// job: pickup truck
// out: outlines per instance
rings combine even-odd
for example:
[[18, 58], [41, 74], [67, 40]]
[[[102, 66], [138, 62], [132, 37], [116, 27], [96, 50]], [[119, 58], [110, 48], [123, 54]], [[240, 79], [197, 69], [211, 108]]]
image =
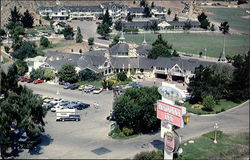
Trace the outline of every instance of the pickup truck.
[[80, 121], [81, 119], [80, 120], [80, 115], [70, 115], [67, 117], [62, 117], [59, 119], [56, 120], [58, 121]]

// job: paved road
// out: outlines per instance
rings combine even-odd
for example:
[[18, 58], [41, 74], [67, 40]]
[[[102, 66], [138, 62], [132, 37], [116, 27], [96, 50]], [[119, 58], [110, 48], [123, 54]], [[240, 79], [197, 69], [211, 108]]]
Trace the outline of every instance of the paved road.
[[[54, 113], [49, 112], [45, 119], [47, 123], [45, 128], [46, 132], [50, 137], [46, 136], [43, 137], [44, 140], [38, 153], [31, 152], [32, 154], [27, 153], [27, 151], [20, 153], [20, 158], [74, 158], [103, 158], [107, 159], [114, 158], [132, 158], [137, 153], [156, 149], [160, 149], [164, 146], [160, 137], [159, 133], [155, 133], [139, 136], [135, 138], [126, 140], [114, 140], [107, 136], [110, 130], [110, 126], [112, 123], [105, 120], [106, 117], [109, 113], [112, 107], [112, 91], [105, 91], [98, 95], [88, 94], [82, 93], [78, 91], [64, 90], [62, 86], [47, 84], [27, 84], [29, 88], [33, 89], [35, 93], [39, 93], [47, 96], [60, 97], [71, 100], [80, 100], [91, 104], [95, 102], [99, 103], [101, 107], [98, 110], [91, 107], [78, 113], [82, 115], [82, 120], [79, 122], [55, 122], [55, 117]], [[236, 109], [231, 110], [215, 116], [205, 116], [191, 115], [191, 122], [184, 128], [176, 131], [183, 137], [183, 140], [187, 140], [191, 138], [197, 137], [206, 132], [213, 130], [213, 126], [216, 121], [219, 125], [220, 129], [227, 132], [249, 131], [249, 102], [244, 105]], [[101, 148], [97, 154], [91, 151]], [[56, 95], [58, 88], [60, 92], [60, 95]], [[107, 149], [105, 155], [100, 153]], [[104, 150], [100, 147], [105, 147]]]

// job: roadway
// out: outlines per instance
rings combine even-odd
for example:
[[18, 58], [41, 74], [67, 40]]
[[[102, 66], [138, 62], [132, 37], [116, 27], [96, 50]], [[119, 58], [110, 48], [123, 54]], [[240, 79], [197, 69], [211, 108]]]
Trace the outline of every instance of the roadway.
[[[80, 100], [92, 104], [96, 101], [100, 106], [99, 110], [92, 107], [79, 112], [82, 118], [81, 122], [55, 122], [55, 114], [51, 112], [48, 113], [45, 119], [46, 123], [44, 140], [38, 149], [39, 150], [29, 152], [25, 150], [21, 152], [19, 158], [42, 158], [57, 159], [61, 158], [65, 159], [88, 158], [93, 158], [95, 159], [100, 158], [109, 159], [132, 158], [137, 153], [144, 151], [148, 151], [156, 149], [161, 149], [163, 146], [162, 140], [159, 133], [154, 133], [143, 135], [127, 140], [117, 140], [111, 139], [108, 135], [112, 122], [107, 121], [106, 118], [112, 108], [113, 96], [111, 91], [105, 91], [97, 95], [83, 93], [79, 91], [75, 91], [62, 89], [62, 86], [47, 83], [34, 85], [34, 84], [21, 83], [25, 84], [36, 93], [49, 96], [58, 97], [70, 100]], [[213, 126], [215, 122], [219, 124], [219, 129], [228, 133], [237, 132], [249, 131], [249, 101], [243, 105], [220, 114], [207, 116], [191, 115], [191, 122], [184, 128], [176, 131], [182, 136], [183, 141], [197, 137], [205, 133], [213, 130]], [[58, 89], [60, 94], [56, 94]], [[93, 151], [97, 149], [95, 154]], [[157, 83], [158, 86], [161, 83]]]

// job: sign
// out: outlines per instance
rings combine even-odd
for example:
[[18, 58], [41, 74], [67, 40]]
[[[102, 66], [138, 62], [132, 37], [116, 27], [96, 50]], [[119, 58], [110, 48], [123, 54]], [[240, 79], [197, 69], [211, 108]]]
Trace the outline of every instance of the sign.
[[173, 133], [169, 132], [168, 131], [165, 135], [164, 139], [165, 143], [165, 147], [168, 152], [173, 152], [175, 148], [175, 139]]
[[170, 132], [172, 128], [169, 123], [165, 122], [166, 121], [161, 121], [161, 138], [164, 138], [165, 134], [165, 133]]
[[172, 85], [165, 83], [164, 86], [160, 86], [158, 89], [158, 92], [164, 97], [170, 100], [176, 101], [178, 100], [182, 100], [186, 98], [186, 96], [184, 92], [178, 88]]
[[175, 125], [179, 127], [183, 127], [183, 121], [182, 116], [185, 111], [185, 108], [183, 107], [172, 105], [165, 103], [161, 101], [157, 101], [157, 118], [167, 122], [173, 125]]

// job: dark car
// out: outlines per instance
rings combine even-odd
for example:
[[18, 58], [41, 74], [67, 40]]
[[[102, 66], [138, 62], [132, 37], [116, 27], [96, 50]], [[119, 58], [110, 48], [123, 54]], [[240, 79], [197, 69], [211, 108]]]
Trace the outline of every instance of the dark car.
[[67, 117], [62, 117], [59, 119], [57, 120], [64, 121], [80, 121], [81, 119], [80, 120], [80, 115], [71, 115]]
[[79, 85], [77, 84], [72, 84], [70, 87], [71, 91], [72, 90], [78, 89]]
[[114, 114], [110, 114], [112, 115], [109, 115], [106, 119], [110, 121], [116, 121], [116, 118]]
[[91, 104], [82, 103], [80, 103], [76, 105], [75, 108], [79, 110], [85, 109], [91, 106], [89, 105]]
[[35, 80], [33, 79], [29, 79], [25, 82], [30, 83], [31, 83]]

